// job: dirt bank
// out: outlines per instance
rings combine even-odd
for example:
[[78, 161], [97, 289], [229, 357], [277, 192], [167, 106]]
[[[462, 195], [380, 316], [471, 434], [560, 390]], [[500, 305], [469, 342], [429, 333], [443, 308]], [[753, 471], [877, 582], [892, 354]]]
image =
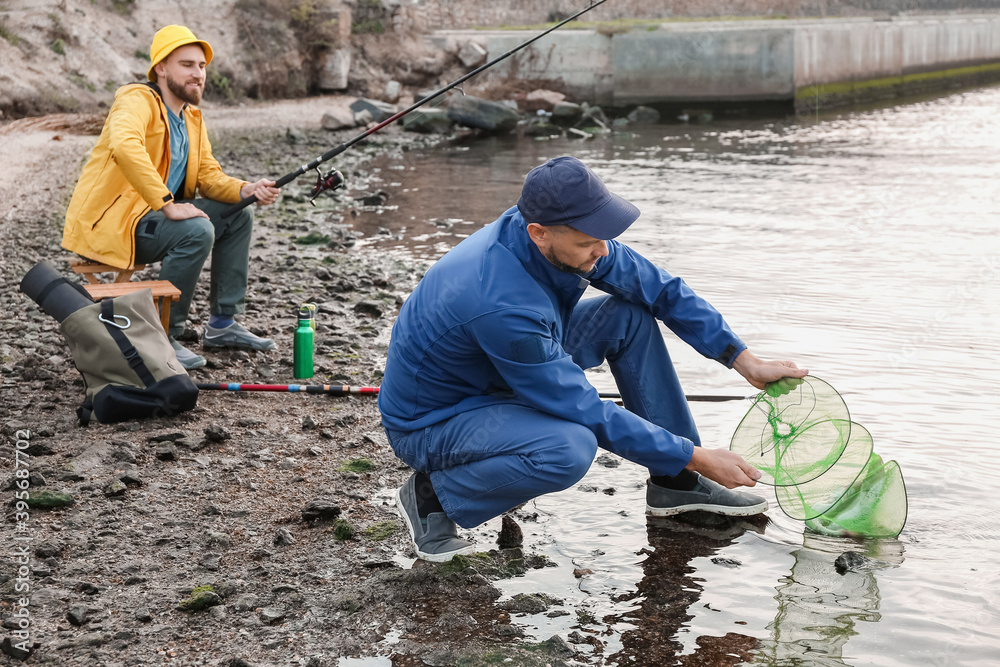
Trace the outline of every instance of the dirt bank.
[[[392, 492], [410, 473], [388, 448], [372, 398], [202, 392], [197, 409], [175, 418], [80, 428], [73, 412], [82, 395], [81, 382], [54, 322], [16, 290], [21, 275], [39, 259], [51, 259], [64, 271], [70, 255], [59, 249], [62, 214], [82, 162], [96, 138], [80, 131], [95, 127], [95, 118], [59, 116], [4, 125], [0, 145], [0, 248], [5, 258], [0, 269], [0, 367], [3, 389], [0, 399], [0, 487], [4, 505], [4, 559], [0, 560], [0, 612], [4, 652], [0, 664], [101, 665], [336, 665], [340, 656], [394, 655], [392, 665], [481, 664], [511, 658], [510, 664], [571, 664], [575, 651], [560, 639], [538, 645], [510, 644], [519, 634], [493, 580], [548, 563], [517, 548], [445, 566], [411, 565], [411, 548], [393, 506]], [[193, 373], [196, 382], [290, 382], [292, 312], [300, 301], [319, 303], [316, 382], [359, 385], [378, 384], [395, 309], [427, 267], [354, 249], [353, 222], [377, 215], [377, 207], [367, 205], [367, 162], [376, 155], [404, 156], [422, 140], [389, 129], [337, 161], [352, 183], [339, 202], [324, 198], [315, 209], [305, 201], [308, 177], [288, 187], [280, 203], [257, 212], [246, 323], [277, 340], [273, 353], [205, 352], [209, 366]], [[349, 99], [325, 98], [235, 109], [206, 108], [218, 159], [235, 176], [279, 175], [347, 138], [317, 129], [322, 111]], [[26, 451], [32, 494], [68, 501], [66, 507], [33, 510], [20, 524], [12, 507], [17, 443]], [[206, 313], [207, 275], [189, 322], [193, 339]]]

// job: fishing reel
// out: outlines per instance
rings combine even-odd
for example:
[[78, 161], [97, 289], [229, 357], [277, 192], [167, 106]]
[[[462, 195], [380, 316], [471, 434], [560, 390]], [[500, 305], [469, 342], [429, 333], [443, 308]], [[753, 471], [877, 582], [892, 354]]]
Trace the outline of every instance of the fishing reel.
[[310, 204], [315, 206], [315, 199], [321, 194], [326, 191], [333, 191], [341, 187], [345, 184], [345, 179], [341, 172], [335, 169], [332, 170], [325, 175], [322, 174], [316, 167], [317, 181], [310, 193]]

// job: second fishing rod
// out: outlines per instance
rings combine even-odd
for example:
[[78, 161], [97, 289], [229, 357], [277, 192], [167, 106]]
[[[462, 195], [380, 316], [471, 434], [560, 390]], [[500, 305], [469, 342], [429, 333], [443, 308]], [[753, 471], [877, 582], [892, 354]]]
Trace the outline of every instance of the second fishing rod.
[[[280, 188], [307, 172], [318, 169], [319, 165], [332, 159], [364, 139], [405, 116], [425, 104], [460, 85], [469, 79], [486, 70], [582, 15], [608, 0], [596, 0], [588, 6], [512, 49], [497, 57], [438, 90], [433, 92], [378, 124], [373, 126], [350, 140], [337, 146], [315, 159], [278, 179], [274, 187]], [[314, 197], [327, 189], [334, 189], [343, 184], [343, 178], [335, 170], [325, 176], [321, 174], [313, 193]], [[257, 201], [256, 197], [250, 196], [231, 206], [222, 213], [223, 217], [228, 217]]]

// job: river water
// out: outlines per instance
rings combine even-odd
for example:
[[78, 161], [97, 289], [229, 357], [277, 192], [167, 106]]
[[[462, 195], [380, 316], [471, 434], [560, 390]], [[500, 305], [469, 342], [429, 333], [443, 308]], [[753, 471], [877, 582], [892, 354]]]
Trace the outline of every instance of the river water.
[[[703, 125], [659, 124], [588, 140], [485, 139], [392, 156], [377, 163], [370, 185], [390, 193], [389, 208], [362, 214], [355, 223], [372, 249], [432, 260], [515, 202], [526, 171], [552, 157], [569, 153], [585, 161], [617, 192], [637, 204], [643, 215], [620, 239], [687, 282], [717, 307], [759, 357], [792, 359], [842, 392], [853, 417], [872, 433], [875, 453], [900, 463], [910, 501], [907, 524], [897, 540], [858, 540], [814, 536], [779, 510], [770, 487], [757, 487], [771, 501], [766, 520], [703, 526], [664, 520], [655, 524], [644, 517], [644, 471], [624, 460], [615, 468], [596, 463], [579, 487], [538, 499], [520, 513], [528, 547], [546, 554], [560, 566], [502, 583], [505, 595], [541, 591], [564, 599], [569, 616], [528, 615], [513, 618], [536, 640], [576, 630], [593, 643], [577, 645], [597, 664], [1000, 665], [1000, 513], [996, 423], [1000, 407], [998, 281], [1000, 277], [1000, 88], [991, 87], [889, 107], [786, 120], [721, 120]], [[680, 376], [689, 394], [754, 394], [738, 375], [702, 358], [665, 331]], [[750, 402], [692, 403], [705, 445], [725, 448]], [[874, 559], [860, 572], [836, 573], [833, 559], [851, 549]], [[485, 549], [495, 538], [498, 520], [474, 532]], [[602, 390], [615, 391], [610, 373], [597, 370], [591, 380]]]

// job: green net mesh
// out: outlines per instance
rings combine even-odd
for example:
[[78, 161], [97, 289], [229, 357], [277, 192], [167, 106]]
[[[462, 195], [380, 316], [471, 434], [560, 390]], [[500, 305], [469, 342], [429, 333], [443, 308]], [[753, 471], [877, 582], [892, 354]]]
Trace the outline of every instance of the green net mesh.
[[907, 503], [902, 475], [895, 461], [885, 463], [873, 450], [872, 437], [864, 427], [852, 421], [844, 399], [832, 386], [816, 377], [809, 376], [801, 380], [786, 379], [771, 385], [758, 396], [734, 433], [730, 448], [762, 472], [761, 482], [774, 486], [779, 506], [791, 518], [804, 521], [810, 530], [829, 535], [856, 535], [874, 537], [896, 537], [901, 531], [906, 521]]

